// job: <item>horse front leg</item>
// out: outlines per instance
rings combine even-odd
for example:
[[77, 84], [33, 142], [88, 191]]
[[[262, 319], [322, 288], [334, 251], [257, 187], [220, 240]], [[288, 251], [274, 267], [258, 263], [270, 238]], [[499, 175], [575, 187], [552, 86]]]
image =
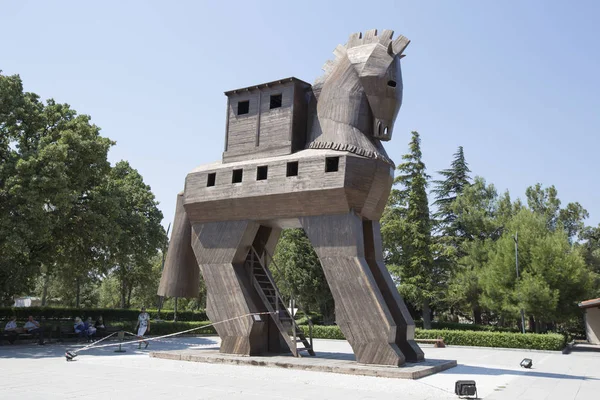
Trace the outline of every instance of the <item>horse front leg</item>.
[[386, 267], [383, 260], [383, 252], [380, 225], [378, 221], [368, 221], [363, 221], [363, 233], [365, 248], [365, 258], [376, 283], [389, 310], [395, 326], [396, 333], [394, 342], [400, 349], [408, 361], [415, 362], [424, 360], [424, 353], [414, 340], [415, 324]]
[[376, 364], [400, 366], [405, 362], [406, 358], [396, 343], [396, 327], [394, 319], [374, 277], [370, 266], [365, 257], [365, 250], [363, 230], [363, 223], [360, 217], [353, 213], [341, 215], [302, 217], [300, 221], [320, 260], [335, 302], [336, 322], [352, 347], [358, 362], [368, 364]]
[[193, 223], [192, 228], [192, 247], [206, 285], [207, 293], [207, 314], [212, 322], [216, 323], [214, 327], [221, 339], [220, 351], [224, 353], [246, 355], [258, 355], [268, 350], [268, 337], [267, 333], [268, 319], [264, 314], [259, 322], [249, 314], [264, 311], [252, 285], [249, 273], [245, 265], [246, 259], [259, 228], [257, 223], [250, 221], [229, 221], [209, 223]]

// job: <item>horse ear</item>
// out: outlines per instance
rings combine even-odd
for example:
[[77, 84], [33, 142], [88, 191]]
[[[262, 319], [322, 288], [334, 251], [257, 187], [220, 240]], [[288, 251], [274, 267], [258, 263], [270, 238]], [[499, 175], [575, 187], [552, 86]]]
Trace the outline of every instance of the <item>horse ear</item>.
[[393, 30], [385, 29], [378, 36], [379, 43], [387, 47], [392, 40], [392, 39], [394, 32]]
[[395, 57], [395, 54], [393, 48], [393, 43], [391, 41], [388, 43], [387, 50], [388, 54], [393, 57], [394, 55]]
[[359, 32], [351, 34], [346, 45], [346, 48], [350, 48], [358, 46], [363, 43], [362, 42], [362, 32]]
[[401, 56], [403, 52], [410, 42], [407, 38], [403, 36], [400, 36], [394, 40], [392, 44], [393, 52], [396, 56]]

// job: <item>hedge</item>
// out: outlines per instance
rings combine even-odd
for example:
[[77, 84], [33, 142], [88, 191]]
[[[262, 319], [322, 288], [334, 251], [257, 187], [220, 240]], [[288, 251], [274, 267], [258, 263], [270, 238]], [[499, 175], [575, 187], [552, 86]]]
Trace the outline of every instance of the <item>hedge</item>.
[[[101, 315], [107, 323], [118, 321], [136, 321], [141, 310], [137, 309], [88, 308], [71, 308], [49, 307], [0, 307], [0, 320], [8, 320], [11, 316], [16, 315], [18, 320], [26, 320], [29, 315], [33, 315], [37, 320], [58, 320], [65, 319], [72, 320], [78, 316], [84, 319], [90, 317], [94, 320]], [[178, 321], [204, 321], [208, 320], [205, 310], [199, 311], [178, 311], [177, 314]], [[173, 320], [174, 314], [174, 310], [161, 310], [160, 315], [161, 319], [168, 320]], [[158, 317], [158, 310], [154, 309], [147, 309], [147, 311], [153, 319]]]
[[[345, 338], [342, 333], [338, 326], [329, 326], [313, 325], [312, 334], [313, 338], [328, 339], [337, 339], [344, 340]], [[298, 325], [304, 332], [308, 338], [309, 332], [309, 327], [306, 325]]]
[[477, 346], [486, 347], [511, 348], [546, 350], [562, 350], [566, 345], [566, 340], [563, 335], [552, 333], [544, 334], [526, 333], [526, 334], [507, 332], [486, 332], [464, 331], [440, 330], [428, 330], [416, 329], [415, 337], [425, 339], [435, 339], [439, 337], [443, 337], [445, 343], [451, 345]]
[[[537, 334], [529, 333], [525, 334], [506, 332], [488, 332], [441, 330], [425, 330], [417, 328], [415, 333], [415, 337], [421, 339], [435, 339], [440, 337], [444, 338], [444, 342], [449, 345], [479, 346], [484, 347], [512, 348], [546, 350], [562, 350], [566, 344], [565, 336], [558, 334]], [[313, 338], [332, 339], [345, 339], [338, 326], [313, 326]], [[305, 325], [301, 326], [306, 336], [308, 334], [308, 326]]]
[[[518, 332], [520, 331], [516, 328], [501, 327], [492, 325], [485, 325], [465, 323], [443, 322], [439, 322], [431, 321], [431, 329], [444, 329], [464, 331], [478, 331], [501, 332]], [[420, 320], [415, 321], [415, 326], [418, 328], [423, 328], [423, 322], [424, 321]]]
[[[183, 331], [194, 328], [202, 327], [211, 324], [211, 321], [178, 322], [173, 322], [165, 321], [157, 322], [151, 321], [151, 335], [156, 336], [164, 335]], [[45, 330], [47, 337], [57, 337], [56, 329], [59, 325], [62, 331], [73, 331], [73, 325], [71, 322], [55, 320], [47, 320], [42, 325]], [[122, 321], [118, 322], [114, 322], [107, 325], [108, 329], [121, 329], [133, 333], [137, 322], [131, 321]], [[204, 334], [216, 334], [216, 332], [212, 326], [190, 332], [188, 333], [191, 335]], [[0, 331], [1, 333], [4, 327], [0, 327]]]
[[[169, 334], [183, 331], [194, 328], [210, 325], [210, 321], [173, 322], [165, 321], [157, 322], [151, 321], [151, 328], [150, 335], [157, 336]], [[134, 330], [137, 322], [120, 322], [109, 325], [109, 328], [121, 328], [124, 330], [135, 333]], [[209, 327], [189, 332], [190, 335], [201, 334], [216, 334], [215, 328], [211, 326]]]

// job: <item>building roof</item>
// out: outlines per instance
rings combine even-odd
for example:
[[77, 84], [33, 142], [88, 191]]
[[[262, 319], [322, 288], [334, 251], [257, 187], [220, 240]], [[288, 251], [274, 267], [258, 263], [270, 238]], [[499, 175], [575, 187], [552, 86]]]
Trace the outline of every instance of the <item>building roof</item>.
[[304, 85], [311, 86], [310, 84], [294, 77], [289, 77], [287, 78], [281, 79], [270, 82], [260, 84], [238, 89], [236, 89], [224, 92], [224, 94], [228, 96], [232, 94], [236, 94], [242, 92], [266, 88], [272, 86], [278, 86], [278, 85], [290, 82], [295, 82], [300, 83]]
[[582, 308], [600, 307], [600, 298], [595, 298], [597, 299], [594, 299], [583, 301], [580, 303], [579, 302], [579, 307]]

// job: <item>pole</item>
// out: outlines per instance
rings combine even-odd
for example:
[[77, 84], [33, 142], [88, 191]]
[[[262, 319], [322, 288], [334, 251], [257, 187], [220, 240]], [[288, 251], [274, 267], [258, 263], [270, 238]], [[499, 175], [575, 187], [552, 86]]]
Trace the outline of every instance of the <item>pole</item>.
[[125, 331], [121, 330], [118, 332], [119, 348], [113, 351], [118, 353], [125, 352], [127, 351], [125, 350], [123, 350], [122, 347], [122, 343], [124, 339], [124, 332]]
[[174, 322], [177, 322], [177, 311], [178, 299], [179, 298], [175, 297], [174, 308]]
[[[164, 269], [165, 259], [166, 252], [168, 251], [168, 247], [169, 243], [168, 236], [170, 229], [171, 224], [169, 222], [168, 228], [166, 232], [166, 237], [167, 237], [165, 245], [165, 247], [163, 250], [161, 268], [161, 275]], [[163, 296], [158, 295], [158, 318], [160, 321], [160, 314], [163, 302]]]
[[[517, 281], [519, 278], [518, 255], [518, 233], [517, 231], [514, 237], [515, 245], [515, 253], [516, 271]], [[522, 307], [520, 310], [521, 316], [522, 328], [522, 332], [524, 335], [525, 331], [525, 328], [524, 311]], [[520, 297], [519, 295], [519, 300], [521, 300]]]

